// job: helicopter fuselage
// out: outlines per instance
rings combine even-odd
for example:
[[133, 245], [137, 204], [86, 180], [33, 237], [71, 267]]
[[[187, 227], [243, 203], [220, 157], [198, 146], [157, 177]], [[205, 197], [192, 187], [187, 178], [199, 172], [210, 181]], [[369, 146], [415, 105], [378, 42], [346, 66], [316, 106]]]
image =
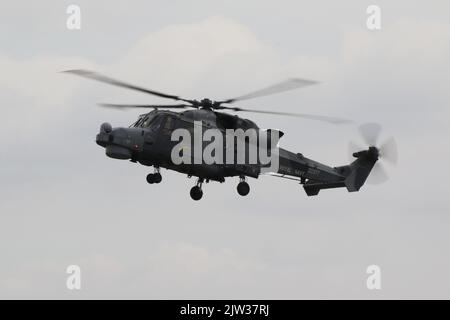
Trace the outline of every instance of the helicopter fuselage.
[[[97, 144], [105, 148], [106, 155], [112, 158], [127, 160], [149, 166], [154, 166], [155, 173], [147, 175], [147, 183], [161, 183], [160, 167], [199, 177], [196, 184], [190, 192], [192, 200], [200, 200], [203, 194], [202, 183], [209, 180], [224, 181], [226, 177], [237, 176], [241, 179], [236, 189], [241, 196], [247, 196], [250, 190], [246, 177], [258, 178], [262, 173], [268, 173], [300, 181], [309, 196], [318, 194], [321, 189], [346, 187], [349, 192], [357, 191], [362, 187], [379, 157], [379, 150], [372, 144], [369, 149], [353, 153], [356, 160], [349, 165], [338, 167], [330, 167], [307, 158], [300, 154], [278, 148], [278, 139], [283, 134], [279, 131], [270, 129], [266, 130], [266, 136], [261, 137], [262, 130], [252, 121], [218, 111], [249, 112], [276, 115], [292, 116], [336, 124], [350, 122], [345, 119], [287, 112], [249, 109], [230, 105], [236, 102], [261, 97], [316, 84], [316, 81], [297, 78], [290, 79], [262, 89], [230, 99], [216, 100], [205, 98], [201, 100], [189, 99], [134, 85], [89, 70], [77, 69], [64, 72], [100, 82], [159, 97], [176, 101], [178, 103], [161, 105], [149, 104], [101, 104], [106, 107], [123, 109], [132, 108], [154, 108], [151, 112], [141, 115], [137, 121], [127, 128], [120, 127], [114, 128], [108, 123], [102, 124], [96, 139]], [[219, 140], [224, 141], [223, 137], [227, 137], [229, 131], [253, 131], [255, 135], [244, 135], [220, 145]], [[183, 139], [181, 147], [173, 136], [183, 131], [180, 137], [194, 136], [194, 141], [186, 144]], [[195, 138], [195, 134], [200, 129], [212, 130], [213, 134], [207, 138], [200, 133], [200, 144]], [[179, 113], [159, 109], [190, 109]], [[203, 153], [208, 150], [208, 161], [203, 161]], [[222, 162], [220, 154], [226, 154], [226, 162]], [[377, 135], [378, 130], [369, 130]], [[258, 136], [256, 143], [252, 138]], [[365, 139], [371, 142], [377, 139]], [[255, 157], [255, 148], [259, 151]], [[279, 136], [273, 140], [274, 134]], [[391, 144], [395, 150], [395, 142]], [[269, 162], [262, 160], [269, 158]], [[178, 161], [181, 155], [182, 161]]]
[[[140, 116], [138, 120], [129, 127], [108, 128], [108, 124], [103, 124], [96, 139], [97, 144], [105, 147], [107, 156], [117, 159], [127, 159], [148, 166], [161, 167], [205, 179], [223, 182], [225, 177], [236, 176], [249, 176], [257, 178], [260, 172], [260, 166], [256, 164], [242, 164], [238, 165], [222, 163], [214, 163], [206, 165], [193, 159], [190, 163], [175, 164], [172, 160], [171, 153], [178, 141], [173, 141], [171, 135], [175, 129], [186, 129], [194, 135], [194, 128], [200, 122], [203, 130], [217, 129], [225, 134], [226, 129], [259, 129], [253, 122], [239, 117], [207, 110], [191, 110], [180, 113], [160, 110], [155, 110]], [[227, 148], [229, 144], [225, 142], [223, 149]], [[217, 123], [220, 118], [220, 124]]]
[[[261, 173], [263, 165], [259, 163], [215, 163], [209, 164], [199, 163], [193, 160], [189, 163], [175, 164], [171, 158], [172, 150], [179, 141], [173, 141], [171, 136], [174, 130], [182, 128], [194, 133], [194, 126], [201, 122], [203, 130], [216, 129], [224, 133], [227, 129], [260, 130], [254, 122], [235, 116], [209, 110], [191, 110], [180, 113], [169, 111], [156, 110], [140, 116], [138, 120], [128, 128], [107, 128], [103, 124], [96, 140], [99, 145], [105, 147], [107, 155], [112, 158], [121, 159], [127, 159], [148, 166], [160, 167], [208, 180], [213, 180], [223, 182], [226, 177], [238, 176], [243, 177], [247, 176], [257, 178]], [[273, 173], [283, 175], [297, 177], [304, 181], [308, 180], [323, 181], [330, 183], [342, 183], [345, 178], [345, 172], [336, 169], [322, 164], [307, 158], [299, 153], [294, 153], [279, 147], [278, 151], [279, 163], [278, 169]], [[223, 147], [225, 153], [231, 142], [226, 140]], [[203, 148], [209, 143], [204, 141]]]

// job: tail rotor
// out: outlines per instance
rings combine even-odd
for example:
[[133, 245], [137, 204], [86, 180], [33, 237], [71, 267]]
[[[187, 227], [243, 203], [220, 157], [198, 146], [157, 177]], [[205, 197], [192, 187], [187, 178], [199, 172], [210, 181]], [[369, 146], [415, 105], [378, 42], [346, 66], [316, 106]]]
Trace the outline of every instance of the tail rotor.
[[382, 127], [376, 123], [367, 123], [362, 125], [358, 128], [363, 141], [367, 147], [361, 147], [356, 143], [352, 141], [349, 144], [349, 148], [350, 154], [357, 158], [358, 153], [369, 147], [369, 153], [372, 149], [372, 155], [378, 159], [369, 176], [367, 182], [370, 184], [377, 185], [386, 182], [389, 178], [388, 170], [386, 168], [385, 163], [387, 163], [391, 166], [395, 166], [398, 161], [398, 154], [397, 143], [392, 136], [380, 144], [379, 142], [382, 131]]

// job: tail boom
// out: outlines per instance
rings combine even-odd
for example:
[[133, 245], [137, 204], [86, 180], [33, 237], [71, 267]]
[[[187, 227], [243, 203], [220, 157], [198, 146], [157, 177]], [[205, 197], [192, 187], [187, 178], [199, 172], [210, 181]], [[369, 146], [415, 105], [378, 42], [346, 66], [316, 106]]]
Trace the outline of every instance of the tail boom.
[[316, 195], [323, 189], [346, 188], [350, 192], [354, 192], [359, 191], [366, 181], [370, 173], [378, 159], [379, 154], [378, 149], [374, 147], [370, 147], [369, 149], [358, 152], [352, 155], [357, 159], [349, 165], [337, 167], [330, 167], [307, 158], [300, 154], [295, 154], [285, 150], [280, 151], [280, 168], [277, 174], [299, 177], [305, 191], [308, 196], [312, 196]]

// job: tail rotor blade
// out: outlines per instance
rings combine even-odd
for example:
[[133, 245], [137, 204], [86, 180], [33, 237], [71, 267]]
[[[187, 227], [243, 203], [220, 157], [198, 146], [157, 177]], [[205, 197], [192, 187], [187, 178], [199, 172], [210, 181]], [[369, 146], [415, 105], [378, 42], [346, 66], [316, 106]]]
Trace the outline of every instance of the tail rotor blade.
[[398, 161], [398, 151], [396, 142], [394, 138], [390, 138], [380, 146], [380, 154], [383, 160], [389, 161], [388, 162], [393, 165], [396, 165]]
[[[385, 169], [383, 160], [393, 165], [397, 164], [398, 156], [397, 145], [395, 139], [391, 137], [378, 147], [378, 142], [382, 129], [380, 125], [376, 123], [368, 123], [360, 125], [359, 129], [360, 133], [367, 147], [362, 148], [352, 141], [349, 144], [349, 154], [353, 155], [354, 152], [365, 151], [363, 150], [371, 151], [370, 147], [374, 147], [378, 149], [379, 154], [379, 158], [372, 169], [368, 177], [367, 182], [368, 184], [377, 185], [384, 183], [389, 179], [388, 171]], [[351, 161], [355, 161], [353, 157]]]
[[362, 125], [358, 128], [366, 144], [370, 146], [376, 146], [379, 137], [381, 132], [381, 127], [379, 124], [375, 123], [367, 123]]
[[372, 185], [377, 185], [381, 184], [385, 182], [389, 179], [388, 175], [385, 169], [381, 163], [377, 162], [371, 172], [368, 179], [368, 183]]

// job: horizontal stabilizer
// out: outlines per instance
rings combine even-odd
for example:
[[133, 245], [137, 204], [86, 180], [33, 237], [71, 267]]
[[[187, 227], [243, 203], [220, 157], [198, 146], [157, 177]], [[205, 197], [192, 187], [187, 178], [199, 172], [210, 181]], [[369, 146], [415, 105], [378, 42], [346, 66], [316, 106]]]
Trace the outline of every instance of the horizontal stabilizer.
[[308, 196], [314, 196], [318, 194], [322, 189], [328, 189], [345, 187], [345, 183], [341, 181], [337, 182], [324, 183], [311, 181], [312, 182], [307, 182], [303, 187]]

